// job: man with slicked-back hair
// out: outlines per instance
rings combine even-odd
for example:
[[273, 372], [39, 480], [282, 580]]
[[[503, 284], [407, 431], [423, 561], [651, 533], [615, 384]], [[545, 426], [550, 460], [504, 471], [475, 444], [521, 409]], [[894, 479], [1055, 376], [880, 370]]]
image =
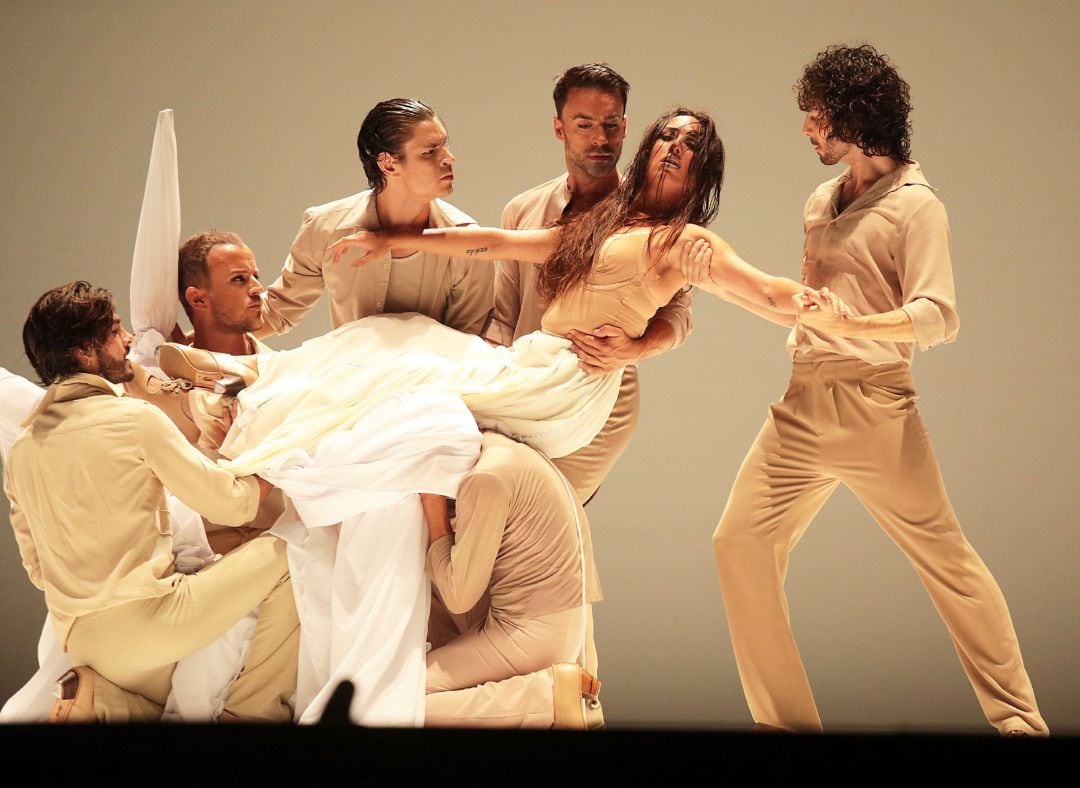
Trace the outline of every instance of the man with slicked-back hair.
[[264, 291], [262, 315], [266, 325], [256, 332], [260, 337], [290, 331], [326, 291], [328, 295], [332, 327], [360, 318], [385, 313], [419, 312], [458, 330], [478, 335], [489, 318], [493, 302], [493, 266], [427, 253], [399, 254], [391, 249], [380, 259], [363, 266], [354, 266], [349, 256], [334, 265], [326, 250], [330, 244], [361, 229], [416, 229], [473, 225], [474, 220], [442, 199], [452, 194], [454, 183], [454, 155], [450, 152], [446, 128], [434, 111], [420, 100], [397, 98], [378, 103], [364, 118], [357, 140], [360, 159], [371, 189], [307, 210], [279, 278]]

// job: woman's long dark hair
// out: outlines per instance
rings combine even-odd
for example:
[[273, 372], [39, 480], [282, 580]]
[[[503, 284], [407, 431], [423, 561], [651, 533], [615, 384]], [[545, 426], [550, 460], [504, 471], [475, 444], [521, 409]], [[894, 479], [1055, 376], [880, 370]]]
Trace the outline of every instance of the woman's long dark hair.
[[[708, 113], [677, 107], [665, 113], [652, 124], [645, 134], [623, 180], [615, 191], [587, 212], [572, 218], [563, 226], [557, 248], [540, 271], [539, 290], [544, 299], [552, 300], [586, 279], [603, 241], [621, 228], [635, 226], [649, 226], [653, 228], [647, 243], [647, 254], [656, 258], [669, 252], [688, 223], [706, 225], [716, 216], [724, 171], [724, 149], [713, 120]], [[694, 150], [683, 197], [668, 210], [646, 214], [641, 213], [638, 202], [645, 188], [649, 161], [654, 144], [670, 121], [677, 116], [693, 117], [700, 123], [701, 129], [696, 141], [688, 146]], [[663, 235], [659, 248], [654, 250], [654, 242], [661, 227]]]

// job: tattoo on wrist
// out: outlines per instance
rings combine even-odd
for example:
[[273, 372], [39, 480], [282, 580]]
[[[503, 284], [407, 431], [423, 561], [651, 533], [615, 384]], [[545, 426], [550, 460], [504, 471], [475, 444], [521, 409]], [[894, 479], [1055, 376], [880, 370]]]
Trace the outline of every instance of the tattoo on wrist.
[[471, 248], [466, 250], [466, 256], [474, 256], [488, 250], [488, 247], [484, 246], [480, 247]]
[[775, 309], [777, 305], [774, 299], [770, 296], [766, 296], [766, 300], [768, 304], [770, 307]]

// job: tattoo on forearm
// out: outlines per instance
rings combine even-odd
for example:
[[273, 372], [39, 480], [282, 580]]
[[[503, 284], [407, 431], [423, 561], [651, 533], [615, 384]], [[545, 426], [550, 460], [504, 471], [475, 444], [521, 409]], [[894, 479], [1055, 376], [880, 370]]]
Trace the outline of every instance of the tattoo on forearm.
[[488, 247], [484, 246], [482, 247], [471, 248], [466, 250], [466, 256], [474, 256], [484, 252], [488, 250]]
[[770, 296], [766, 296], [767, 303], [768, 303], [770, 307], [775, 309], [777, 305], [774, 299]]

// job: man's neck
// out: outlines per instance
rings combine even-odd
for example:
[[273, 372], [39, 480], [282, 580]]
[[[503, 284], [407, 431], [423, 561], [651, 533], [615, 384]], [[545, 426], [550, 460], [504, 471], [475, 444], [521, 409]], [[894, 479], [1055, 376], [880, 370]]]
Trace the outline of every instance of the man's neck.
[[410, 195], [403, 195], [388, 187], [375, 196], [375, 206], [380, 229], [385, 230], [420, 230], [427, 227], [430, 215], [430, 201], [424, 201]]
[[844, 158], [844, 162], [849, 165], [849, 177], [842, 187], [840, 197], [840, 209], [842, 210], [867, 191], [882, 177], [891, 173], [901, 166], [901, 162], [889, 156], [868, 156], [859, 149], [854, 148], [852, 154]]
[[619, 176], [617, 170], [613, 169], [609, 174], [600, 178], [592, 178], [568, 168], [567, 186], [572, 196], [563, 214], [570, 215], [586, 212], [616, 189], [619, 184]]
[[195, 325], [192, 340], [192, 347], [234, 355], [250, 355], [252, 350], [246, 333], [240, 333]]

